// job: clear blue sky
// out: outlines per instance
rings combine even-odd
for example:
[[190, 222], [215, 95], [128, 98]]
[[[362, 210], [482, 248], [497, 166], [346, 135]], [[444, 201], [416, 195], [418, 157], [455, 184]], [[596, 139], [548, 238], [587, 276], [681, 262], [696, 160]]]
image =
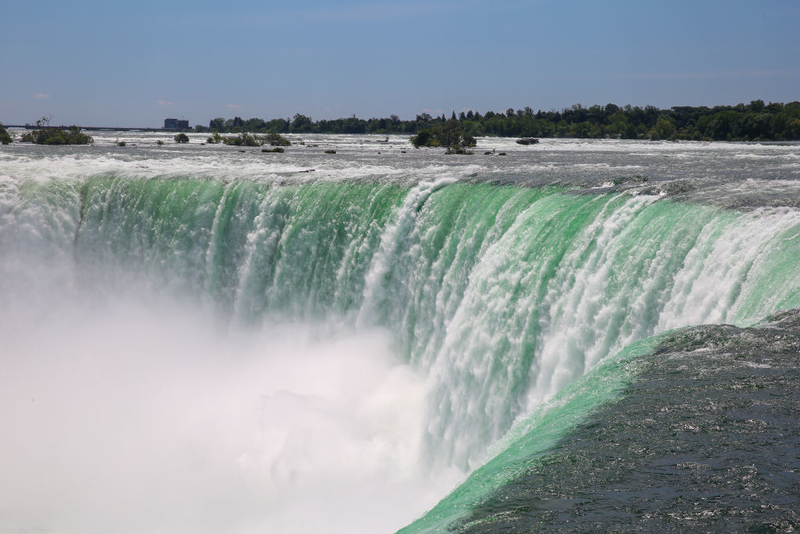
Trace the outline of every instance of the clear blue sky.
[[240, 0], [102, 1], [0, 0], [0, 121], [9, 124], [29, 122], [52, 113], [54, 124], [125, 126], [162, 126], [164, 117], [188, 118], [192, 124], [207, 124], [212, 117], [277, 118], [302, 113], [317, 119], [351, 116], [412, 118], [420, 112], [501, 111], [508, 108], [559, 109], [575, 104], [692, 105], [733, 104], [757, 99], [786, 102], [800, 99], [800, 0], [589, 1], [565, 0], [398, 0], [381, 2], [356, 0], [284, 2]]

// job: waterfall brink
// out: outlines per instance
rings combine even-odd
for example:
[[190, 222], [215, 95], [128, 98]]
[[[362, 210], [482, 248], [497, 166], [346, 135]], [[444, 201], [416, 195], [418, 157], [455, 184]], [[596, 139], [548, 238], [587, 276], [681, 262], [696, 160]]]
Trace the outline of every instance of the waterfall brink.
[[[72, 180], [3, 182], [0, 186], [0, 281], [4, 301], [18, 307], [25, 320], [4, 312], [6, 335], [22, 322], [58, 313], [39, 305], [77, 301], [94, 305], [127, 295], [147, 303], [169, 301], [212, 317], [209, 329], [230, 336], [277, 336], [300, 329], [303, 343], [330, 343], [335, 348], [305, 359], [296, 377], [315, 376], [319, 391], [328, 390], [315, 368], [343, 388], [355, 387], [329, 358], [371, 369], [358, 347], [392, 355], [360, 378], [381, 382], [363, 391], [372, 408], [338, 396], [337, 416], [347, 425], [381, 428], [372, 449], [377, 472], [402, 456], [411, 468], [462, 477], [482, 466], [482, 490], [474, 478], [443, 502], [472, 504], [510, 476], [511, 448], [531, 455], [555, 439], [571, 419], [617, 392], [632, 371], [626, 364], [649, 346], [636, 342], [681, 326], [714, 323], [748, 326], [777, 310], [800, 306], [800, 212], [781, 208], [761, 208], [742, 212], [629, 193], [574, 194], [557, 187], [525, 187], [440, 179], [407, 186], [394, 183], [340, 183], [323, 181], [283, 186], [257, 181], [181, 177], [137, 179], [95, 176]], [[263, 452], [279, 443], [293, 443], [302, 457], [303, 442], [289, 432], [266, 430], [250, 451], [239, 451], [240, 466], [261, 466], [279, 481], [302, 480], [310, 463], [340, 461], [332, 456], [304, 458]], [[261, 406], [262, 421], [285, 411], [306, 414], [326, 411], [316, 396], [288, 395], [277, 384]], [[403, 422], [405, 438], [388, 431], [404, 394], [418, 418]], [[288, 369], [255, 367], [247, 372], [288, 373]], [[342, 444], [342, 455], [368, 454]], [[301, 431], [324, 441], [308, 424]], [[450, 513], [437, 511], [435, 520], [452, 519]], [[344, 415], [350, 409], [363, 411], [353, 420]], [[387, 452], [393, 442], [405, 448]]]

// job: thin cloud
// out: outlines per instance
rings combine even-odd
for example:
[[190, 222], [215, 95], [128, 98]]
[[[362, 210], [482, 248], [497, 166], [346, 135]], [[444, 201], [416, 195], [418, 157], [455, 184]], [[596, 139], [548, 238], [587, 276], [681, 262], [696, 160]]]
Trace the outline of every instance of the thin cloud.
[[231, 109], [241, 109], [241, 106], [236, 104], [227, 104], [227, 107]]
[[340, 23], [347, 22], [380, 22], [392, 20], [405, 19], [428, 15], [435, 12], [455, 8], [463, 8], [463, 2], [443, 1], [435, 2], [411, 1], [380, 5], [367, 4], [363, 3], [346, 8], [337, 7], [313, 9], [303, 12], [311, 21]]
[[709, 72], [692, 73], [684, 72], [673, 72], [651, 73], [631, 74], [612, 76], [612, 78], [629, 79], [673, 80], [706, 80], [729, 79], [754, 78], [765, 78], [789, 76], [797, 74], [797, 71], [781, 70], [751, 70], [747, 71], [731, 71]]
[[35, 99], [50, 99], [51, 97], [51, 95], [43, 93], [39, 93], [35, 95], [32, 97]]
[[158, 100], [157, 103], [162, 106], [174, 106], [175, 103], [170, 101], [160, 100]]

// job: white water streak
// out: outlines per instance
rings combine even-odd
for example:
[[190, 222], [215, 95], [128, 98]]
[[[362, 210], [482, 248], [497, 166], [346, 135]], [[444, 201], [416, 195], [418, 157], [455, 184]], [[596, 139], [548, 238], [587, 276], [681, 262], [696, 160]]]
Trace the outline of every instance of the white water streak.
[[414, 230], [419, 211], [424, 202], [435, 192], [457, 181], [453, 178], [443, 178], [433, 182], [422, 182], [410, 190], [403, 204], [395, 216], [394, 222], [384, 230], [379, 251], [374, 256], [371, 268], [366, 276], [363, 302], [357, 318], [357, 324], [362, 326], [373, 324], [376, 316], [379, 312], [378, 308], [385, 299], [384, 281], [387, 275], [401, 259], [400, 254], [408, 254], [404, 247], [406, 237]]
[[[796, 270], [796, 275], [789, 286], [768, 288], [769, 278], [776, 266], [770, 264], [773, 252], [798, 247], [797, 232], [793, 232], [794, 238], [783, 242], [784, 234], [800, 227], [800, 214], [794, 210], [759, 210], [722, 224], [717, 219], [704, 227], [696, 244], [687, 257], [683, 267], [674, 277], [674, 286], [661, 314], [657, 331], [664, 331], [686, 325], [750, 322], [756, 321], [774, 310], [787, 291], [800, 285], [800, 270]], [[742, 310], [743, 304], [755, 299], [760, 302], [759, 310]]]

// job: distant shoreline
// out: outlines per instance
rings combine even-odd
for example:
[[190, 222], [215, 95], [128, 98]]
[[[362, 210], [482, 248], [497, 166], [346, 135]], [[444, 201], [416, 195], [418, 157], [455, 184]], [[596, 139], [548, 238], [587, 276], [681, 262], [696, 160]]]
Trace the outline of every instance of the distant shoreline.
[[[747, 104], [707, 106], [674, 106], [668, 109], [609, 104], [587, 107], [577, 104], [559, 111], [535, 111], [529, 107], [497, 113], [488, 111], [484, 114], [471, 110], [457, 114], [434, 116], [424, 112], [411, 120], [402, 120], [396, 114], [386, 118], [361, 119], [354, 116], [331, 120], [316, 120], [298, 113], [293, 118], [264, 120], [259, 118], [243, 119], [237, 116], [232, 119], [214, 118], [206, 126], [199, 124], [187, 129], [132, 127], [79, 127], [87, 131], [130, 131], [175, 133], [179, 132], [233, 134], [245, 132], [256, 134], [368, 134], [416, 136], [424, 130], [435, 131], [444, 127], [455, 128], [472, 137], [507, 137], [609, 139], [674, 140], [756, 142], [788, 142], [800, 140], [800, 101], [784, 103], [754, 100]], [[6, 125], [6, 128], [37, 129], [37, 125]], [[54, 129], [67, 129], [67, 126], [49, 126]]]
[[[89, 126], [78, 126], [81, 130], [92, 131], [132, 131], [155, 132], [173, 133], [181, 131], [177, 129], [159, 128], [135, 127], [111, 127]], [[40, 127], [34, 124], [26, 124], [24, 125], [2, 125], [6, 128], [33, 130], [39, 129]], [[60, 126], [47, 126], [48, 129], [55, 129], [66, 130], [75, 125], [62, 125]]]
[[499, 137], [566, 138], [602, 139], [607, 138], [658, 140], [735, 141], [800, 141], [800, 101], [781, 103], [755, 100], [747, 104], [741, 103], [734, 106], [675, 106], [668, 109], [609, 104], [587, 107], [577, 104], [559, 111], [534, 111], [531, 107], [515, 110], [511, 108], [499, 113], [488, 111], [484, 114], [471, 110], [436, 117], [424, 112], [411, 120], [401, 120], [396, 114], [386, 118], [359, 119], [355, 116], [332, 120], [315, 120], [300, 113], [289, 119], [232, 118], [228, 119], [220, 117], [211, 120], [207, 126], [195, 125], [194, 132], [240, 133], [238, 132], [296, 134], [322, 133], [327, 134], [400, 134], [415, 136], [426, 130], [433, 132], [443, 129], [458, 130], [471, 137], [495, 136]]

